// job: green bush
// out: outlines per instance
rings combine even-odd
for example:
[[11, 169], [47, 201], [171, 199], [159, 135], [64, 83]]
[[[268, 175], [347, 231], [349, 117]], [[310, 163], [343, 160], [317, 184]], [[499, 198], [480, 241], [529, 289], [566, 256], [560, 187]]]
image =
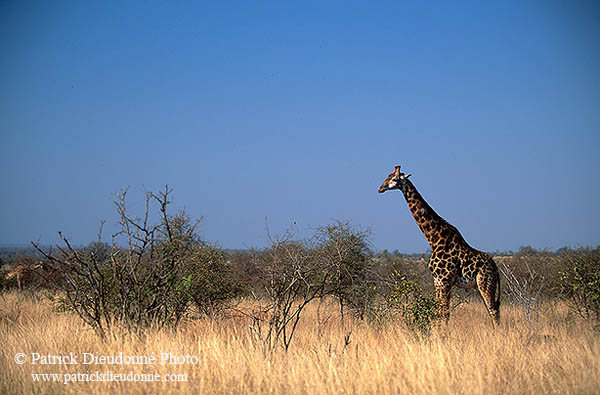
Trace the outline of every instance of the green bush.
[[425, 335], [429, 334], [433, 323], [439, 317], [438, 310], [439, 305], [433, 294], [424, 290], [418, 284], [418, 280], [410, 277], [398, 271], [394, 271], [387, 282], [379, 284], [374, 290], [377, 294], [378, 302], [372, 304], [369, 309], [368, 318], [373, 322], [381, 324], [390, 321], [399, 320], [409, 329], [419, 335]]
[[559, 274], [562, 294], [567, 298], [571, 305], [583, 318], [593, 320], [600, 325], [600, 247], [595, 249], [588, 248], [565, 252], [561, 257], [564, 268]]
[[209, 317], [213, 317], [221, 313], [229, 306], [229, 302], [241, 294], [241, 287], [233, 278], [231, 267], [227, 264], [225, 252], [217, 246], [208, 243], [200, 242], [193, 251], [189, 259], [184, 268], [183, 285], [186, 289], [185, 291], [198, 312]]
[[402, 274], [395, 272], [392, 276], [393, 288], [387, 299], [388, 304], [398, 311], [408, 327], [422, 333], [428, 333], [434, 320], [438, 317], [438, 303], [434, 295], [425, 292], [419, 287], [415, 281]]

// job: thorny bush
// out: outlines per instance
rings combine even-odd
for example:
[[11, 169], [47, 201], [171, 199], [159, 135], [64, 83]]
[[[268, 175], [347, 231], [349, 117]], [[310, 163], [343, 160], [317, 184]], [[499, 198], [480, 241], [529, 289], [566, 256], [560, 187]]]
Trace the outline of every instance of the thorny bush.
[[58, 247], [58, 253], [46, 252], [38, 249], [46, 258], [44, 265], [45, 270], [58, 274], [62, 280], [55, 283], [59, 290], [58, 305], [64, 309], [73, 310], [103, 338], [112, 327], [123, 328], [132, 333], [140, 334], [149, 328], [176, 327], [194, 305], [200, 313], [213, 314], [237, 293], [235, 285], [229, 276], [223, 252], [218, 248], [200, 240], [196, 232], [199, 221], [193, 222], [186, 213], [181, 211], [173, 215], [168, 212], [171, 190], [166, 187], [164, 191], [157, 194], [146, 192], [145, 211], [142, 217], [131, 216], [126, 209], [127, 190], [121, 191], [114, 202], [119, 214], [120, 231], [113, 235], [111, 246], [101, 242], [101, 231], [98, 241], [87, 248], [73, 248], [67, 239], [59, 232], [65, 246]]

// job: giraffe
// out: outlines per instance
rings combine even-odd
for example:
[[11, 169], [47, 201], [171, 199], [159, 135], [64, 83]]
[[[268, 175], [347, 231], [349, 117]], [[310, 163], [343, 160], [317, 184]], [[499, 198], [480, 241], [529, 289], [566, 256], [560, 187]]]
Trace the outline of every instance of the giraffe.
[[437, 214], [423, 198], [409, 179], [411, 174], [400, 173], [400, 166], [396, 166], [394, 170], [385, 180], [378, 190], [379, 194], [392, 189], [400, 189], [418, 226], [431, 246], [432, 253], [428, 266], [433, 276], [437, 299], [439, 303], [439, 313], [447, 322], [450, 314], [449, 303], [452, 287], [457, 286], [463, 288], [476, 288], [481, 296], [489, 314], [496, 325], [499, 321], [500, 293], [500, 277], [496, 264], [489, 255], [473, 248], [466, 242], [458, 230]]
[[11, 271], [6, 274], [5, 278], [7, 279], [16, 278], [17, 284], [19, 290], [23, 290], [23, 286], [32, 279], [34, 271], [38, 269], [43, 267], [41, 260], [39, 263], [31, 265], [32, 264], [17, 264]]

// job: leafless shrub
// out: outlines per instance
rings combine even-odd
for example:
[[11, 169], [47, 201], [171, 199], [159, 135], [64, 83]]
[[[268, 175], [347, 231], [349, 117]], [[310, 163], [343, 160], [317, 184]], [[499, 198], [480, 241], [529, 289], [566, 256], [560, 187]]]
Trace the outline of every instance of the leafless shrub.
[[[518, 306], [522, 307], [526, 322], [529, 328], [531, 323], [532, 313], [536, 311], [536, 305], [539, 304], [542, 293], [545, 283], [545, 277], [529, 263], [527, 257], [517, 257], [509, 260], [505, 259], [497, 259], [499, 271], [503, 277], [504, 292], [508, 299]], [[515, 271], [518, 267], [520, 274]]]
[[292, 234], [290, 228], [280, 237], [276, 236], [272, 237], [267, 226], [267, 233], [271, 246], [264, 250], [255, 252], [255, 263], [258, 270], [258, 279], [266, 295], [266, 304], [253, 313], [251, 331], [262, 346], [265, 352], [271, 352], [281, 345], [284, 349], [288, 350], [304, 309], [311, 301], [322, 295], [329, 274], [320, 272], [321, 267], [312, 252], [308, 242], [296, 241], [292, 240]]
[[362, 319], [374, 297], [374, 279], [368, 275], [372, 267], [369, 256], [369, 241], [370, 231], [354, 227], [347, 221], [337, 221], [332, 224], [318, 228], [315, 235], [315, 244], [314, 252], [324, 272], [329, 274], [326, 280], [326, 293], [333, 296], [338, 300], [342, 322], [344, 325], [344, 307], [348, 307]]
[[214, 273], [224, 267], [225, 260], [218, 248], [201, 241], [196, 234], [197, 222], [193, 222], [183, 211], [171, 216], [168, 212], [171, 190], [167, 187], [157, 195], [148, 191], [145, 196], [145, 211], [141, 217], [135, 217], [129, 214], [126, 206], [127, 190], [121, 191], [114, 201], [119, 217], [120, 230], [112, 237], [112, 246], [101, 242], [101, 228], [97, 242], [84, 249], [73, 248], [67, 239], [59, 232], [65, 247], [58, 247], [58, 254], [46, 253], [33, 244], [46, 258], [48, 268], [62, 275], [62, 281], [58, 285], [64, 296], [58, 300], [63, 307], [74, 311], [102, 337], [116, 325], [134, 333], [140, 334], [150, 327], [160, 328], [167, 326], [175, 328], [188, 311], [190, 305], [195, 304], [206, 312], [215, 310], [218, 297], [226, 298], [230, 296], [225, 290], [222, 273]]
[[[347, 222], [339, 221], [331, 225], [320, 227], [311, 239], [300, 241], [294, 239], [290, 228], [280, 237], [272, 237], [267, 227], [267, 235], [271, 246], [264, 250], [254, 252], [254, 271], [261, 288], [257, 294], [268, 302], [259, 308], [253, 316], [252, 332], [266, 350], [274, 350], [279, 344], [287, 351], [291, 342], [302, 313], [307, 304], [319, 298], [320, 307], [325, 298], [332, 297], [339, 302], [343, 322], [344, 307], [348, 306], [354, 311], [364, 314], [370, 296], [367, 275], [369, 261], [368, 252], [368, 232], [355, 229]], [[319, 332], [330, 316], [321, 317], [319, 307]], [[349, 345], [351, 330], [344, 340]]]

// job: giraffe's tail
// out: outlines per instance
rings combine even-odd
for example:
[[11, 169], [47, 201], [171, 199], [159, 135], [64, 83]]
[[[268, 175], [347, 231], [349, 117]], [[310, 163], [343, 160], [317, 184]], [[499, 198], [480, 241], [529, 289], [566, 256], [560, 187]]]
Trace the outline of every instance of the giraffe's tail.
[[500, 273], [496, 265], [496, 271], [495, 269], [496, 275], [495, 274], [496, 280], [496, 293], [494, 303], [494, 309], [496, 313], [495, 319], [496, 323], [498, 323], [500, 318], [500, 314], [501, 294], [501, 288]]
[[501, 289], [500, 274], [497, 270], [497, 278], [496, 293], [495, 306], [498, 311], [499, 311], [501, 300]]

